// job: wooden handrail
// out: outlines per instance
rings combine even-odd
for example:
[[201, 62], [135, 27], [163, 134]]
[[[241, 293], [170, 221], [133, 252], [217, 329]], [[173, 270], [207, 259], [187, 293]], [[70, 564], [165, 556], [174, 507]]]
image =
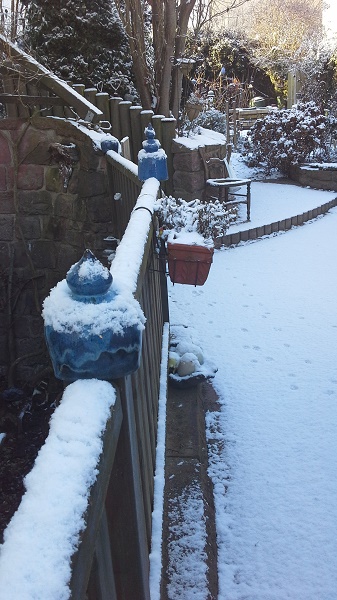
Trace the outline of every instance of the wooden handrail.
[[103, 116], [103, 112], [74, 90], [66, 83], [49, 71], [26, 53], [19, 49], [2, 35], [0, 33], [0, 51], [3, 51], [13, 63], [13, 70], [17, 72], [19, 76], [26, 74], [20, 70], [20, 67], [27, 71], [32, 75], [38, 78], [39, 82], [51, 92], [60, 97], [66, 105], [73, 107], [79, 116], [86, 121], [95, 123], [101, 120]]

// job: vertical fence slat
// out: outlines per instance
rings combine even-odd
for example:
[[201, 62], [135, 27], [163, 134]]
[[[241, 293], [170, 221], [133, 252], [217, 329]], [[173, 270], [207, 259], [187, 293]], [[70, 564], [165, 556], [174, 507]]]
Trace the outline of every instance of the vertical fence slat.
[[124, 599], [150, 600], [148, 574], [149, 576], [149, 558], [143, 499], [143, 494], [136, 434], [135, 412], [131, 376], [119, 381], [123, 408], [123, 422], [119, 438], [117, 451], [108, 492], [106, 506], [111, 544], [111, 552], [114, 568], [116, 590], [118, 598]]

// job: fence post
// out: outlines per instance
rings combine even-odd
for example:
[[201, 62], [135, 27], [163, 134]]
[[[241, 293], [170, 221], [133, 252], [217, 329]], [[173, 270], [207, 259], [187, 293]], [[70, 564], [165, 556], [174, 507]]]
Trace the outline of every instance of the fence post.
[[97, 89], [95, 88], [86, 88], [84, 91], [84, 97], [90, 102], [94, 105], [96, 106], [96, 101]]
[[130, 106], [130, 120], [131, 128], [132, 136], [131, 134], [132, 154], [134, 162], [137, 162], [137, 156], [139, 151], [142, 147], [143, 133], [141, 127], [141, 123], [140, 114], [142, 110], [142, 106]]
[[236, 102], [234, 102], [233, 105], [233, 111], [232, 115], [233, 123], [233, 142], [235, 149], [237, 145], [237, 111]]
[[145, 139], [145, 133], [144, 135], [145, 129], [151, 122], [152, 117], [154, 113], [152, 110], [142, 110], [141, 113], [141, 121], [142, 135], [142, 139]]
[[168, 180], [163, 183], [163, 188], [166, 194], [173, 194], [173, 175], [174, 171], [173, 166], [172, 141], [176, 135], [176, 118], [165, 118], [161, 120], [162, 130], [162, 146], [167, 156]]
[[120, 122], [119, 107], [119, 103], [123, 101], [121, 97], [113, 97], [111, 98], [110, 99], [110, 121], [112, 125], [112, 129], [111, 133], [119, 140], [122, 138], [121, 131]]
[[76, 92], [83, 96], [84, 96], [85, 85], [83, 84], [73, 84], [72, 87]]
[[98, 108], [102, 111], [103, 115], [102, 121], [103, 120], [110, 121], [109, 99], [109, 94], [104, 92], [98, 92], [96, 96], [96, 102], [97, 108]]
[[[130, 112], [130, 108], [133, 104], [129, 101], [123, 101], [119, 103], [120, 127], [121, 125], [121, 137], [123, 138], [128, 137], [131, 141], [131, 129]], [[133, 160], [133, 157], [130, 159]]]
[[156, 140], [157, 138], [162, 145], [162, 121], [165, 117], [165, 115], [159, 115], [157, 114], [152, 116], [152, 124], [156, 134]]
[[227, 99], [225, 103], [226, 121], [226, 143], [229, 144], [230, 144], [231, 141], [230, 136], [230, 119], [229, 102]]

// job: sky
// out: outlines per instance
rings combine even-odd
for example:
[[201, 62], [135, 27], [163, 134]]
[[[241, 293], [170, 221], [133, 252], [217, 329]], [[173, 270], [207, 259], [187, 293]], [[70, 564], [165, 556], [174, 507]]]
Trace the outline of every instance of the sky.
[[[214, 486], [218, 548], [219, 600], [336, 600], [337, 580], [337, 370], [336, 354], [337, 322], [336, 297], [337, 287], [336, 254], [337, 208], [303, 226], [255, 241], [216, 251], [208, 280], [203, 287], [176, 285], [169, 287], [171, 324], [186, 324], [209, 360], [219, 368], [212, 383], [219, 397], [219, 409], [206, 415], [210, 476]], [[337, 194], [276, 183], [253, 182], [252, 187], [252, 226], [259, 225], [264, 213], [268, 222], [302, 212], [314, 201], [318, 206]], [[191, 559], [189, 547], [174, 560], [169, 600], [207, 597], [207, 588], [203, 588], [201, 595], [195, 577], [180, 563]], [[195, 560], [200, 560], [205, 539], [200, 531], [199, 544], [194, 553]], [[192, 509], [199, 497], [196, 492], [190, 498]], [[185, 582], [178, 574], [185, 572]], [[187, 498], [185, 512], [189, 514]]]

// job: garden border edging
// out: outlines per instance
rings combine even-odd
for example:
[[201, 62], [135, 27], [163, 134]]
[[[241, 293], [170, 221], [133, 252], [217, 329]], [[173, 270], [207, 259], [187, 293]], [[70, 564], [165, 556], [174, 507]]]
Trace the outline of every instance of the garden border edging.
[[241, 242], [245, 242], [251, 240], [255, 240], [267, 235], [281, 231], [285, 231], [289, 230], [293, 227], [303, 225], [304, 223], [313, 219], [320, 215], [325, 214], [332, 208], [337, 206], [337, 197], [316, 208], [307, 211], [298, 215], [268, 224], [236, 232], [231, 234], [227, 234], [217, 239], [214, 247], [219, 248], [222, 246], [227, 246], [237, 245]]

